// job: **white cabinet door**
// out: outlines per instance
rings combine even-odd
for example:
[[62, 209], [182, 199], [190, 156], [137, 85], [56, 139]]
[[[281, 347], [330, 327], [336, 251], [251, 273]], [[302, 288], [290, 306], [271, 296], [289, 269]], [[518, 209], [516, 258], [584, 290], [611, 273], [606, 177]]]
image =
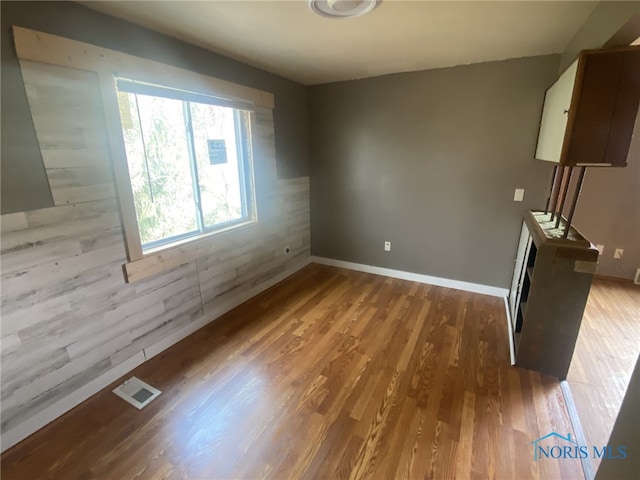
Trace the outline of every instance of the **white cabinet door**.
[[525, 223], [523, 222], [515, 263], [514, 272], [509, 297], [509, 307], [511, 315], [511, 320], [514, 331], [517, 317], [517, 310], [525, 274], [526, 274], [526, 260], [527, 260], [531, 245], [531, 237], [528, 229]]
[[540, 129], [536, 153], [536, 159], [549, 161], [558, 163], [560, 159], [568, 117], [568, 112], [570, 107], [578, 65], [577, 59], [546, 92]]

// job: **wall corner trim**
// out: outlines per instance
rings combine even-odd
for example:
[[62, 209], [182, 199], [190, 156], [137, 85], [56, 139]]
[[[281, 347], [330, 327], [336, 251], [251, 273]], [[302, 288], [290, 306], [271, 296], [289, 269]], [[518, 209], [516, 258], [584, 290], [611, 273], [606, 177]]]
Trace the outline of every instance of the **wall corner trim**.
[[404, 271], [368, 265], [321, 257], [312, 256], [311, 261], [315, 263], [385, 276], [427, 284], [492, 296], [497, 297], [506, 298], [508, 294], [509, 289], [461, 281]]
[[227, 300], [205, 315], [156, 343], [134, 355], [55, 403], [8, 431], [2, 433], [0, 451], [3, 452], [42, 428], [128, 373], [146, 361], [162, 352], [239, 305], [287, 278], [311, 263], [311, 259], [308, 257], [293, 265], [278, 275], [258, 285]]

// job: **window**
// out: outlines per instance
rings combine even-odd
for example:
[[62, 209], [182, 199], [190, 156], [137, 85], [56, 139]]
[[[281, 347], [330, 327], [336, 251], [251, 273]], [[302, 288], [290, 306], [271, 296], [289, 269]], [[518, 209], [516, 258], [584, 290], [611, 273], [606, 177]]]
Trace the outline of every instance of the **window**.
[[[230, 245], [260, 235], [267, 223], [258, 221], [259, 213], [273, 211], [272, 181], [275, 177], [275, 160], [272, 145], [272, 112], [276, 105], [272, 93], [143, 58], [46, 33], [12, 26], [16, 53], [21, 62], [35, 62], [94, 73], [97, 77], [96, 91], [100, 95], [104, 116], [105, 138], [85, 138], [83, 144], [98, 155], [79, 159], [87, 178], [106, 180], [94, 190], [83, 189], [69, 193], [86, 201], [110, 198], [116, 193], [126, 254], [123, 272], [127, 282], [136, 282], [219, 251]], [[265, 160], [260, 177], [254, 177], [252, 158], [259, 156]], [[258, 125], [256, 112], [270, 117], [268, 126], [261, 119], [258, 132], [252, 132], [252, 126]], [[103, 159], [109, 157], [113, 177], [105, 173]], [[164, 134], [152, 136], [155, 126]], [[182, 110], [171, 111], [171, 105], [181, 106]], [[115, 193], [110, 185], [113, 179], [116, 187]], [[222, 230], [229, 234], [218, 236]]]
[[116, 83], [123, 136], [142, 249], [146, 253], [188, 238], [243, 225], [255, 219], [255, 207], [252, 183], [251, 149], [249, 127], [249, 111], [239, 104], [222, 99], [117, 77]]

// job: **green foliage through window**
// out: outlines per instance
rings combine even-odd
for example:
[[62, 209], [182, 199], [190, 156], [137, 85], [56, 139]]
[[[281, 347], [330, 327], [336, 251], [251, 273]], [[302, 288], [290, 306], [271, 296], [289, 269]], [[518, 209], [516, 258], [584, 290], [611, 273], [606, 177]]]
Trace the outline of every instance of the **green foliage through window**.
[[230, 105], [224, 100], [118, 78], [117, 83], [122, 128], [136, 212], [143, 250], [244, 222], [252, 217], [253, 207], [251, 191], [251, 168], [249, 156], [248, 112]]

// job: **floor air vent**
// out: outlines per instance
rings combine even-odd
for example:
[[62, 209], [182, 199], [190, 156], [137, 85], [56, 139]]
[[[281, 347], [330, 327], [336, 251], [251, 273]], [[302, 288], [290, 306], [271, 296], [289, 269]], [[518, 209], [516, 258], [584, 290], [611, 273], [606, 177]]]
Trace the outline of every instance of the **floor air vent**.
[[147, 405], [161, 393], [161, 392], [135, 377], [134, 376], [113, 390], [115, 394], [135, 407], [141, 409]]

